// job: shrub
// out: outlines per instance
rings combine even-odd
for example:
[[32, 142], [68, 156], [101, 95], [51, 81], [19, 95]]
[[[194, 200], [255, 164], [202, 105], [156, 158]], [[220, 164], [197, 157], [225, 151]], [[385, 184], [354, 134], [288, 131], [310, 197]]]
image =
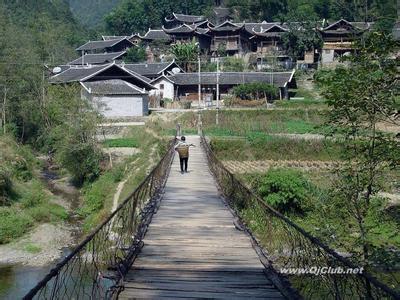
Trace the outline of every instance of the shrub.
[[21, 203], [22, 207], [27, 208], [31, 208], [46, 202], [49, 200], [49, 196], [45, 193], [43, 187], [39, 182], [35, 181], [31, 184], [31, 187], [28, 192], [26, 192], [23, 196], [21, 200]]
[[13, 162], [13, 166], [14, 172], [16, 177], [25, 181], [32, 179], [32, 173], [29, 166], [27, 161], [22, 157], [21, 156], [17, 156]]
[[93, 180], [99, 176], [100, 172], [100, 162], [103, 157], [101, 151], [93, 144], [95, 143], [87, 142], [86, 143], [66, 144], [57, 155], [62, 165], [70, 172], [73, 177], [74, 182], [79, 185], [83, 183], [86, 180]]
[[136, 139], [132, 138], [120, 138], [116, 139], [112, 139], [106, 140], [102, 144], [106, 147], [138, 147], [139, 145]]
[[83, 202], [83, 206], [80, 210], [79, 214], [86, 218], [92, 214], [99, 212], [104, 206], [106, 200], [111, 199], [115, 191], [116, 185], [116, 178], [119, 176], [113, 174], [113, 171], [109, 171], [99, 177], [97, 181], [89, 185], [85, 186], [84, 191]]
[[67, 220], [68, 218], [68, 214], [65, 209], [59, 205], [50, 203], [45, 203], [38, 206], [31, 208], [27, 210], [27, 214], [33, 219], [37, 222], [53, 222], [61, 220]]
[[234, 87], [232, 90], [233, 94], [237, 97], [243, 100], [258, 99], [265, 98], [270, 100], [276, 98], [278, 94], [278, 88], [272, 85], [266, 83], [254, 82], [252, 83], [242, 84]]
[[225, 57], [222, 63], [221, 69], [225, 72], [243, 72], [245, 69], [245, 64], [244, 60], [240, 58], [230, 57]]
[[9, 171], [4, 167], [0, 167], [0, 205], [4, 205], [8, 203], [8, 198], [10, 195], [12, 191], [12, 186], [13, 186], [12, 182], [10, 178], [11, 175]]
[[310, 184], [300, 171], [286, 169], [275, 169], [267, 172], [264, 178], [261, 179], [259, 189], [259, 193], [267, 203], [281, 212], [303, 212], [303, 208], [309, 198], [310, 192]]
[[167, 105], [169, 103], [173, 102], [173, 100], [169, 98], [162, 98], [160, 101], [160, 107], [164, 107], [164, 109]]
[[22, 236], [23, 234], [27, 232], [29, 228], [33, 225], [33, 219], [28, 215], [21, 211], [19, 211], [13, 208], [4, 207], [0, 207], [0, 244], [4, 244], [10, 242], [10, 241]]
[[142, 62], [146, 60], [146, 52], [144, 48], [140, 46], [136, 46], [136, 45], [127, 50], [126, 55], [124, 58], [124, 62], [127, 63], [133, 63]]
[[183, 101], [182, 104], [183, 109], [190, 109], [191, 107], [192, 102], [190, 101]]

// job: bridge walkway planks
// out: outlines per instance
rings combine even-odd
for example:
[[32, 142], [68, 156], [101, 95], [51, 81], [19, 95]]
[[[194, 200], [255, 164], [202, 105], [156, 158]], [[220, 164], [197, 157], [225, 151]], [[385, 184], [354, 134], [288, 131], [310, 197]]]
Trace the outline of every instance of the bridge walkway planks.
[[242, 232], [237, 230], [233, 223], [234, 218], [219, 197], [216, 184], [208, 168], [206, 155], [200, 145], [200, 138], [196, 136], [189, 136], [188, 142], [195, 144], [197, 148], [191, 148], [189, 162], [189, 173], [181, 174], [179, 170], [179, 157], [175, 157], [166, 186], [165, 193], [158, 212], [154, 216], [144, 240], [144, 247], [126, 277], [124, 283], [124, 289], [118, 299], [196, 298], [227, 299], [259, 298], [264, 299], [280, 299], [284, 298], [280, 292], [264, 274], [264, 268], [251, 244], [250, 238]]

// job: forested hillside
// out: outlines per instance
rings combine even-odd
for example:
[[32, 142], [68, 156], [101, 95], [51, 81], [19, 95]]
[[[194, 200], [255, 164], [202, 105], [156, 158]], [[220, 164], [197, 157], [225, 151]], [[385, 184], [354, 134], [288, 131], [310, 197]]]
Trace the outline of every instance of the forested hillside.
[[[373, 21], [378, 23], [378, 27], [389, 31], [396, 19], [396, 0], [380, 0], [358, 1], [342, 0], [337, 1], [331, 0], [314, 0], [310, 1], [304, 0], [260, 0], [256, 1], [252, 0], [226, 0], [224, 5], [231, 8], [235, 17], [236, 21], [244, 21], [248, 22], [263, 21], [285, 21], [292, 20], [296, 21], [317, 20], [327, 19], [336, 20], [344, 18], [350, 21]], [[107, 29], [114, 34], [129, 34], [133, 32], [141, 32], [146, 31], [149, 27], [154, 28], [159, 28], [162, 24], [164, 18], [174, 12], [190, 14], [203, 14], [210, 17], [212, 14], [212, 9], [215, 5], [215, 1], [207, 0], [187, 1], [165, 0], [122, 0], [120, 4], [109, 14], [106, 17]]]
[[96, 27], [102, 24], [104, 20], [103, 19], [106, 14], [107, 14], [116, 6], [122, 1], [120, 0], [84, 0], [86, 1], [78, 0], [68, 0], [69, 4], [70, 4], [71, 10], [74, 15], [79, 22], [91, 28]]
[[12, 133], [22, 141], [35, 142], [40, 135], [45, 131], [44, 88], [47, 72], [45, 65], [51, 67], [67, 61], [76, 56], [74, 48], [83, 42], [87, 37], [84, 30], [74, 19], [67, 3], [63, 0], [54, 0], [32, 1], [28, 0], [14, 1], [8, 1], [0, 0], [0, 87], [2, 94], [6, 93], [6, 104], [1, 105], [1, 110], [5, 115], [7, 132]]
[[[79, 112], [87, 112], [82, 101], [75, 96], [80, 94], [73, 88], [58, 89], [48, 85], [48, 70], [77, 56], [74, 49], [88, 38], [86, 32], [75, 20], [65, 0], [48, 0], [34, 1], [28, 0], [10, 1], [0, 0], [0, 126], [0, 244], [15, 240], [40, 223], [58, 221], [66, 218], [67, 214], [63, 208], [55, 204], [39, 176], [42, 166], [36, 157], [38, 153], [50, 153], [57, 147], [61, 162], [69, 153], [63, 149], [71, 149], [70, 143], [76, 145], [76, 141], [70, 141], [71, 136], [78, 138], [83, 137], [73, 130], [78, 127], [82, 133], [86, 130], [85, 124], [91, 120], [89, 115], [82, 116]], [[90, 150], [84, 149], [85, 153], [90, 156]]]

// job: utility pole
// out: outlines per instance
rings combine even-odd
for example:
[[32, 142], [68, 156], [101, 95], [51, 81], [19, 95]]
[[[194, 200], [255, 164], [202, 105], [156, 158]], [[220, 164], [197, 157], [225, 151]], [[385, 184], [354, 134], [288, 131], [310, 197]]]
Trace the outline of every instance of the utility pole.
[[198, 107], [200, 110], [201, 102], [201, 65], [200, 56], [198, 56]]
[[219, 57], [217, 57], [217, 72], [216, 77], [217, 75], [216, 82], [216, 93], [217, 109], [221, 108], [220, 107], [219, 102], [220, 98], [219, 93], [219, 75], [220, 77], [219, 68]]

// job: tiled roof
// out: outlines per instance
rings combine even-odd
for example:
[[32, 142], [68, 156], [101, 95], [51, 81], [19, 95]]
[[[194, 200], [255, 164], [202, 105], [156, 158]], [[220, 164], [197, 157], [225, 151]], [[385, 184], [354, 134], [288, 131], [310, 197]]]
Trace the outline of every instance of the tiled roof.
[[148, 40], [169, 40], [172, 38], [161, 29], [159, 30], [155, 30], [149, 29], [147, 33], [143, 36], [139, 36], [143, 39]]
[[372, 22], [350, 22], [344, 19], [341, 19], [335, 22], [334, 22], [323, 28], [322, 27], [322, 31], [335, 30], [331, 28], [333, 28], [341, 24], [345, 24], [349, 26], [350, 27], [352, 27], [357, 30], [366, 30], [370, 28], [373, 24]]
[[117, 79], [113, 79], [111, 80], [107, 80], [87, 82], [82, 82], [81, 84], [90, 94], [105, 95], [138, 95], [147, 94], [146, 91], [134, 85], [123, 80]]
[[[276, 72], [272, 73], [268, 72], [223, 72], [219, 73], [219, 84], [224, 85], [237, 85], [246, 83], [259, 82], [272, 83], [276, 86], [283, 87], [287, 85], [287, 83], [291, 81], [293, 77], [294, 71], [290, 72]], [[199, 73], [178, 73], [167, 77], [178, 85], [197, 85], [199, 82]], [[205, 72], [200, 74], [200, 80], [201, 84], [208, 85], [215, 85], [217, 82], [217, 72]]]
[[160, 63], [153, 63], [133, 64], [125, 64], [124, 67], [129, 70], [139, 74], [143, 76], [148, 76], [157, 75], [161, 74], [165, 69], [171, 68], [178, 67], [174, 61], [170, 62]]
[[166, 21], [172, 21], [176, 20], [183, 23], [197, 23], [205, 20], [207, 19], [203, 16], [187, 15], [183, 14], [173, 13], [173, 19], [169, 19], [171, 20], [166, 19]]
[[184, 24], [183, 24], [179, 26], [174, 28], [168, 29], [163, 26], [162, 28], [164, 32], [165, 32], [168, 34], [185, 33], [192, 33], [195, 31], [195, 27], [193, 26], [194, 27]]
[[102, 38], [104, 41], [113, 40], [120, 39], [129, 38], [129, 36], [107, 36], [103, 35]]
[[233, 23], [229, 21], [226, 21], [216, 26], [208, 26], [211, 31], [236, 31], [242, 29], [244, 25], [244, 23]]
[[78, 51], [83, 51], [101, 49], [105, 49], [116, 45], [121, 42], [125, 40], [129, 42], [130, 43], [125, 37], [121, 38], [108, 40], [94, 41], [90, 41], [81, 46], [76, 49]]
[[107, 67], [103, 65], [101, 66], [79, 67], [72, 67], [72, 66], [66, 70], [50, 78], [50, 82], [53, 83], [62, 83], [77, 82], [89, 76], [91, 76], [104, 69]]
[[[107, 75], [108, 78], [104, 79], [121, 79], [122, 77], [127, 80], [132, 79], [144, 86], [143, 87], [151, 89], [154, 88], [150, 83], [149, 79], [143, 76], [121, 66], [111, 63], [113, 64], [94, 66], [88, 66], [84, 67], [80, 66], [72, 66], [68, 69], [50, 78], [50, 83], [62, 83], [81, 82], [90, 80], [95, 78], [96, 75], [100, 76], [105, 72], [112, 68], [117, 68], [116, 72], [117, 70], [124, 75]], [[114, 77], [116, 78], [110, 78], [110, 76]]]
[[112, 62], [119, 58], [120, 58], [127, 52], [124, 51], [120, 52], [109, 53], [97, 54], [87, 54], [67, 64], [71, 65], [75, 65], [94, 64], [104, 64]]

